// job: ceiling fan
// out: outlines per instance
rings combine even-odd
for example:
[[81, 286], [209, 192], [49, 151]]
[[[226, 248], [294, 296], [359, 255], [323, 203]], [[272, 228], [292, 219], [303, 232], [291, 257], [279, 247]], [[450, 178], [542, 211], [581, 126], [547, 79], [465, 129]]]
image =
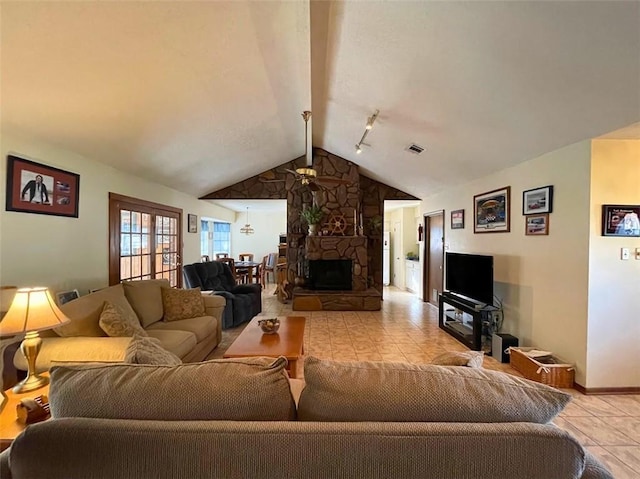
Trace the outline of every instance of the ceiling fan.
[[[318, 191], [323, 188], [331, 186], [346, 185], [351, 185], [351, 181], [340, 178], [328, 176], [318, 176], [316, 171], [313, 167], [308, 148], [308, 122], [311, 116], [311, 111], [304, 111], [302, 115], [305, 125], [305, 153], [307, 160], [307, 166], [302, 168], [297, 168], [296, 170], [284, 169], [295, 176], [296, 180], [299, 180], [301, 185], [306, 186], [312, 191]], [[262, 182], [282, 182], [286, 180], [263, 179]]]

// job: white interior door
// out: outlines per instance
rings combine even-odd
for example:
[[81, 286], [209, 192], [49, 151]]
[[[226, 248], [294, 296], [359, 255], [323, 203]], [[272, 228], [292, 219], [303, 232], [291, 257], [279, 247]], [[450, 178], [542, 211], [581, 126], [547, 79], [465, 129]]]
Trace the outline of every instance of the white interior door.
[[404, 267], [403, 269], [404, 262], [402, 256], [402, 233], [401, 222], [394, 222], [394, 224], [391, 236], [392, 251], [393, 257], [392, 284], [401, 289], [405, 289], [404, 272]]

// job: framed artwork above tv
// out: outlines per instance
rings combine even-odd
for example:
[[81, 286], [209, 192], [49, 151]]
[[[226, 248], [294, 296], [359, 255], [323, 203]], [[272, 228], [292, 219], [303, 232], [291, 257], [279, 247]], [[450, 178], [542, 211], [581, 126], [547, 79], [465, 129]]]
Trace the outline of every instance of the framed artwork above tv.
[[498, 189], [494, 190], [474, 196], [474, 233], [510, 232], [510, 186]]

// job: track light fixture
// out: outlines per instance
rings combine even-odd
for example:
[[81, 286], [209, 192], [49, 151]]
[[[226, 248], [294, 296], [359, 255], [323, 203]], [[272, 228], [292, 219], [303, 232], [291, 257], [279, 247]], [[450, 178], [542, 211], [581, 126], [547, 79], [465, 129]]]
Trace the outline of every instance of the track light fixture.
[[363, 142], [367, 135], [372, 128], [374, 123], [378, 116], [380, 110], [376, 110], [372, 116], [367, 119], [367, 123], [363, 134], [359, 142], [355, 145], [356, 153], [359, 154], [362, 152], [362, 145], [370, 146]]

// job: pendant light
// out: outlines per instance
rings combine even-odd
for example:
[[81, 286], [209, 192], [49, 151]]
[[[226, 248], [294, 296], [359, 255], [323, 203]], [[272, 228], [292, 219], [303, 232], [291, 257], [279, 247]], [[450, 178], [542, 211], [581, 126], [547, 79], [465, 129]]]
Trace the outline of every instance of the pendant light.
[[246, 235], [254, 234], [254, 230], [251, 226], [249, 222], [249, 207], [247, 207], [247, 215], [246, 224], [240, 230], [240, 232]]

